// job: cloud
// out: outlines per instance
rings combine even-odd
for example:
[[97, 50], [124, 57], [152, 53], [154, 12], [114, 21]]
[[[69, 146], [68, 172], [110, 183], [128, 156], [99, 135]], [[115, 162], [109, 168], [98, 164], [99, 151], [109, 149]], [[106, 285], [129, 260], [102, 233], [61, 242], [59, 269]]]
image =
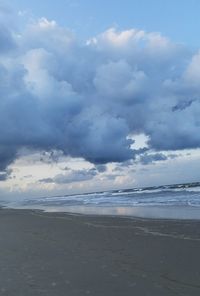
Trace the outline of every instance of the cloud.
[[5, 181], [10, 178], [10, 176], [12, 172], [12, 170], [10, 169], [8, 169], [2, 172], [0, 172], [0, 182], [3, 181]]
[[168, 159], [168, 157], [162, 153], [158, 153], [150, 154], [146, 153], [142, 155], [141, 154], [139, 161], [141, 163], [144, 165], [149, 165], [147, 164], [153, 163], [159, 161], [164, 161]]
[[[19, 155], [19, 151], [25, 149], [43, 151], [43, 160], [48, 162], [56, 161], [57, 157], [56, 151], [64, 155], [83, 158], [97, 165], [101, 165], [111, 162], [125, 162], [144, 152], [140, 150], [132, 150], [134, 136], [143, 133], [148, 137], [148, 149], [159, 151], [195, 148], [200, 147], [199, 119], [200, 107], [200, 83], [199, 52], [193, 52], [189, 49], [172, 42], [167, 38], [158, 33], [132, 29], [123, 31], [118, 31], [112, 28], [97, 36], [92, 38], [83, 44], [67, 29], [59, 26], [56, 22], [42, 18], [37, 21], [32, 22], [19, 32], [15, 31], [4, 22], [0, 23], [0, 80], [0, 171], [4, 171]], [[53, 180], [60, 183], [92, 177], [92, 172], [85, 174], [79, 171], [78, 175], [62, 175]], [[101, 173], [106, 167], [97, 167]]]
[[180, 156], [181, 155], [173, 153], [169, 154], [165, 155], [165, 154], [160, 152], [158, 153], [153, 153], [145, 152], [145, 153], [140, 155], [138, 161], [137, 159], [136, 163], [142, 163], [140, 164], [146, 165], [157, 162], [161, 161], [165, 161], [170, 159], [174, 159]]
[[97, 173], [96, 169], [92, 169], [86, 170], [87, 169], [84, 169], [80, 170], [73, 170], [67, 173], [63, 174], [59, 174], [57, 175], [53, 178], [47, 178], [39, 180], [39, 182], [44, 183], [49, 183], [62, 184], [66, 184], [76, 182], [81, 182], [90, 180], [94, 178], [97, 174]]
[[99, 173], [103, 173], [106, 172], [107, 168], [106, 165], [104, 165], [98, 164], [100, 165], [96, 165], [95, 168]]
[[12, 37], [12, 34], [10, 30], [9, 32], [9, 28], [8, 30], [4, 25], [0, 24], [0, 53], [3, 54], [7, 53], [7, 51], [9, 51], [15, 48], [15, 43]]
[[[56, 163], [59, 161], [59, 160], [63, 155], [62, 151], [56, 150], [52, 150], [50, 151], [42, 151], [40, 155], [40, 161], [47, 164]], [[67, 166], [65, 169], [67, 170]]]

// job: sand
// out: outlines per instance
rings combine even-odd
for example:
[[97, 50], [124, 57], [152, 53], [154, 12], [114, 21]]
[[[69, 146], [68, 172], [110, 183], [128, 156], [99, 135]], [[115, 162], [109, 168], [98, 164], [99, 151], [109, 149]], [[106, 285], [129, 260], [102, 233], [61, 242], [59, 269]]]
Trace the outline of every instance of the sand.
[[81, 296], [85, 295], [100, 296], [152, 296], [179, 295], [184, 296], [200, 295], [200, 221], [188, 221], [137, 219], [114, 217], [71, 215], [63, 213], [45, 213], [38, 211], [0, 209], [0, 295], [17, 296], [41, 295], [50, 296]]

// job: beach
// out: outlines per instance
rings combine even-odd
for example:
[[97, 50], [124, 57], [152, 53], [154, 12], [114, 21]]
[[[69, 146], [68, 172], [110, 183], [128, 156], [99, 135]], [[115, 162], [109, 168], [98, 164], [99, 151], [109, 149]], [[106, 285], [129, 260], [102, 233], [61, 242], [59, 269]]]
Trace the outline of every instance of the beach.
[[47, 213], [36, 210], [22, 210], [0, 209], [0, 295], [17, 296], [39, 296], [80, 296], [84, 295], [101, 296], [138, 296], [155, 296], [176, 295], [187, 296], [200, 295], [200, 220], [166, 220], [100, 216], [79, 215], [63, 213]]

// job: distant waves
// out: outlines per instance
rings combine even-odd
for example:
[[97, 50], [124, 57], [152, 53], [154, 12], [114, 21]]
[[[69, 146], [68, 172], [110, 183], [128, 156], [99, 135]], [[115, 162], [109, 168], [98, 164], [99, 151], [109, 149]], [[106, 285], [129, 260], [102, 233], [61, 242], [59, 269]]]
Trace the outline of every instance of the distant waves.
[[189, 183], [187, 184], [170, 185], [153, 187], [137, 188], [120, 190], [116, 190], [103, 192], [98, 192], [74, 195], [59, 196], [51, 197], [45, 197], [37, 199], [26, 199], [20, 202], [20, 206], [31, 206], [31, 208], [39, 206], [55, 207], [66, 206], [101, 206], [105, 207], [120, 206], [129, 207], [134, 206], [187, 206], [200, 207], [200, 183]]

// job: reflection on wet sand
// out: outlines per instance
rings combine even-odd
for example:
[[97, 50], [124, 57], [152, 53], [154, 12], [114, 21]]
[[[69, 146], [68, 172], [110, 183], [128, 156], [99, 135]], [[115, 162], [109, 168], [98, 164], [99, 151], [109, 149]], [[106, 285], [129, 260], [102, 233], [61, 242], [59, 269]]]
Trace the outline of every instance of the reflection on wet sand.
[[45, 206], [40, 205], [32, 207], [19, 207], [22, 208], [27, 208], [38, 209], [43, 210], [47, 212], [64, 212], [80, 214], [91, 215], [100, 215], [121, 216], [125, 216], [145, 218], [173, 219], [200, 219], [200, 210], [198, 207], [180, 206], [175, 207], [173, 206], [166, 206], [158, 207], [152, 206], [146, 207], [148, 206], [134, 207], [123, 207], [117, 206], [119, 207], [88, 206]]

